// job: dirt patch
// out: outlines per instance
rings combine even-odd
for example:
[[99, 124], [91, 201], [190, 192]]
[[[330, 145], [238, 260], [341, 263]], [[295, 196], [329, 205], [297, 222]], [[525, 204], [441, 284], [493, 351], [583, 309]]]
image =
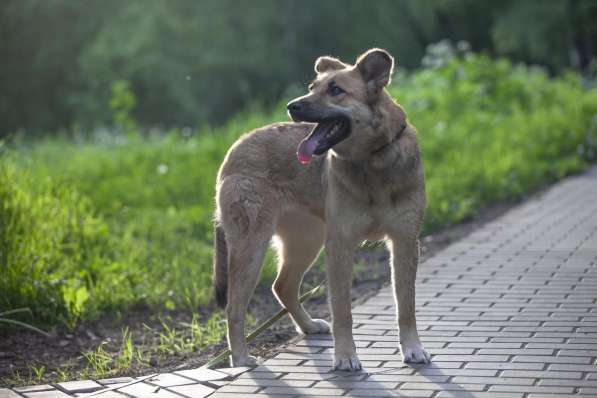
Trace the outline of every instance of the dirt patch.
[[[161, 372], [200, 366], [226, 347], [224, 339], [200, 349], [176, 351], [176, 344], [185, 345], [184, 333], [180, 335], [180, 343], [175, 339], [164, 344], [164, 336], [168, 338], [167, 330], [173, 328], [183, 330], [194, 322], [189, 312], [166, 312], [160, 313], [144, 308], [115, 316], [105, 317], [95, 322], [82, 325], [72, 332], [56, 331], [49, 338], [24, 330], [0, 330], [0, 386], [12, 386], [34, 384], [76, 379], [98, 377], [97, 373], [90, 373], [90, 360], [83, 354], [96, 351], [98, 347], [111, 358], [122, 352], [123, 329], [128, 328], [135, 346], [142, 347], [139, 352], [145, 354], [142, 361], [134, 361], [122, 371], [109, 372], [109, 376], [127, 375], [132, 376]], [[508, 203], [494, 206], [484, 210], [472, 219], [423, 237], [421, 251], [423, 260], [432, 256], [453, 242], [460, 239], [485, 223], [494, 219], [517, 203]], [[382, 248], [359, 251], [357, 259], [366, 266], [366, 272], [357, 272], [352, 294], [356, 301], [363, 301], [389, 282], [388, 253]], [[252, 353], [265, 358], [275, 355], [286, 343], [297, 335], [291, 321], [286, 317], [266, 331], [250, 344]], [[259, 286], [252, 300], [249, 313], [256, 323], [266, 320], [281, 308], [268, 288]], [[316, 317], [330, 320], [329, 311], [324, 292], [306, 303], [309, 313]], [[305, 278], [303, 290], [316, 286], [325, 277], [322, 269], [312, 269]], [[199, 309], [198, 320], [205, 321], [217, 310], [213, 305]], [[101, 360], [101, 354], [96, 359]]]

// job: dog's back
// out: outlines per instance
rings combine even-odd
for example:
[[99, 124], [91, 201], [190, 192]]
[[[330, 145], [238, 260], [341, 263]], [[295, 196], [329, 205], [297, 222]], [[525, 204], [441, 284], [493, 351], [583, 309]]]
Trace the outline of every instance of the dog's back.
[[[259, 213], [263, 210], [263, 204], [267, 202], [271, 204], [265, 211], [272, 213], [277, 212], [279, 208], [296, 206], [323, 217], [323, 194], [322, 179], [315, 175], [321, 175], [325, 157], [315, 159], [307, 168], [294, 160], [297, 146], [309, 133], [314, 125], [305, 123], [276, 123], [255, 130], [242, 136], [229, 150], [219, 170], [216, 187], [216, 212], [214, 228], [213, 284], [216, 301], [221, 308], [227, 305], [227, 270], [228, 252], [225, 229], [230, 235], [236, 231], [240, 234], [244, 234], [258, 227], [252, 224], [260, 221]], [[223, 219], [222, 214], [227, 215], [227, 220]]]

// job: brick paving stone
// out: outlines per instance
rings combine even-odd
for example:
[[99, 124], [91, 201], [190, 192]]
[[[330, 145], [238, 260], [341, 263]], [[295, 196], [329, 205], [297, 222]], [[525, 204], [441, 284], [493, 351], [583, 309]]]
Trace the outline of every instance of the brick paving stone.
[[[331, 359], [333, 355], [333, 351], [326, 351], [328, 352], [312, 353], [299, 353], [283, 352], [277, 355], [275, 359], [303, 360], [322, 360]], [[281, 365], [284, 366], [297, 366], [295, 365]], [[269, 367], [269, 365], [264, 365]], [[276, 366], [275, 364], [271, 366]]]
[[344, 394], [345, 390], [336, 388], [322, 388], [318, 389], [310, 388], [304, 388], [282, 387], [268, 387], [261, 392], [271, 394], [303, 395], [320, 397], [321, 396], [339, 396]]
[[226, 385], [216, 390], [220, 393], [224, 392], [231, 393], [240, 393], [247, 394], [254, 393], [260, 390], [262, 388], [259, 386], [255, 386], [235, 385]]
[[[308, 366], [329, 367], [331, 364], [331, 360], [309, 360], [304, 362], [303, 363], [302, 361], [301, 366]], [[361, 365], [366, 368], [369, 368], [381, 366], [381, 364], [385, 361], [379, 361], [361, 360]]]
[[315, 383], [313, 380], [301, 379], [303, 380], [271, 379], [241, 379], [234, 383], [237, 385], [250, 386], [273, 387], [308, 387]]
[[486, 376], [490, 377], [498, 375], [498, 370], [486, 369], [472, 369], [468, 368], [464, 369], [448, 369], [428, 368], [423, 368], [416, 371], [416, 375], [417, 374], [428, 376], [438, 376], [442, 375], [449, 376]]
[[194, 384], [197, 382], [188, 378], [171, 373], [163, 373], [144, 381], [147, 383], [158, 386], [163, 387], [179, 386], [182, 385]]
[[188, 385], [169, 387], [168, 390], [169, 390], [189, 398], [201, 398], [206, 397], [213, 393], [214, 389], [210, 387], [200, 384], [192, 384]]
[[[527, 395], [526, 394], [526, 398], [562, 398], [579, 397], [578, 395], [566, 394], [561, 394], [541, 393], [531, 393]], [[586, 396], [579, 396], [582, 397], [587, 398]]]
[[82, 393], [87, 393], [96, 391], [105, 387], [91, 380], [83, 380], [79, 381], [63, 382], [57, 384], [58, 388], [69, 394]]
[[368, 380], [382, 382], [394, 381], [398, 382], [402, 382], [427, 383], [427, 382], [438, 383], [446, 382], [449, 378], [449, 376], [443, 375], [431, 375], [427, 376], [423, 375], [400, 375], [392, 374], [380, 373], [378, 374], [374, 374], [370, 376], [365, 380]]
[[552, 348], [558, 350], [562, 349], [579, 350], [597, 350], [597, 343], [593, 344], [574, 344], [566, 343], [562, 344], [542, 343], [530, 343], [525, 346], [528, 348]]
[[30, 392], [24, 393], [25, 396], [29, 398], [67, 398], [71, 396], [59, 390], [55, 389], [55, 390], [40, 391], [34, 392]]
[[384, 373], [392, 373], [387, 369], [390, 368], [396, 369], [407, 368], [412, 367], [412, 369], [420, 369], [424, 367], [438, 368], [447, 369], [453, 369], [462, 367], [463, 362], [445, 362], [433, 361], [431, 365], [415, 364], [411, 364], [409, 367], [402, 362], [396, 361], [389, 361], [384, 363], [381, 367]]
[[597, 350], [577, 350], [561, 349], [558, 354], [562, 356], [575, 356], [588, 357], [597, 357]]
[[[248, 394], [244, 393], [223, 392], [219, 392], [217, 391], [208, 397], [212, 398], [241, 398], [246, 396]], [[254, 393], [250, 395], [253, 397], [282, 398], [289, 398], [289, 395], [277, 394], [270, 394]]]
[[[392, 289], [388, 286], [353, 309], [353, 333], [357, 351], [364, 367], [363, 372], [332, 372], [333, 341], [330, 335], [306, 336], [256, 368], [226, 368], [212, 371], [199, 368], [160, 375], [153, 380], [124, 387], [120, 391], [133, 398], [254, 397], [342, 396], [347, 397], [393, 396], [441, 398], [445, 397], [484, 398], [597, 397], [597, 200], [597, 166], [587, 173], [566, 179], [447, 247], [420, 265], [417, 280], [417, 315], [421, 340], [432, 356], [432, 364], [403, 364], [401, 360]], [[46, 384], [17, 390], [27, 398], [60, 398], [68, 395]], [[18, 398], [12, 390], [0, 389], [0, 398]], [[97, 385], [117, 385], [125, 380], [99, 380]], [[115, 392], [102, 398], [121, 398], [125, 396]], [[61, 389], [69, 391], [66, 383]]]
[[292, 347], [287, 347], [282, 349], [283, 352], [306, 353], [317, 353], [321, 351], [323, 349], [320, 347], [306, 347], [294, 346]]
[[395, 381], [387, 382], [389, 381], [382, 382], [378, 381], [366, 380], [349, 381], [343, 380], [333, 380], [329, 381], [323, 381], [319, 382], [312, 386], [314, 388], [331, 388], [354, 389], [373, 389], [377, 390], [382, 389], [390, 389], [392, 390], [398, 387], [399, 382]]
[[582, 387], [588, 387], [597, 388], [597, 380], [583, 380], [561, 379], [539, 379], [539, 385], [544, 386], [561, 386]]
[[461, 383], [464, 384], [468, 383], [492, 385], [501, 384], [515, 385], [519, 386], [532, 385], [536, 382], [533, 378], [519, 378], [493, 377], [486, 377], [464, 376], [456, 376], [451, 379], [451, 382], [459, 384]]
[[14, 390], [21, 393], [30, 392], [43, 391], [56, 389], [52, 386], [47, 384], [41, 384], [43, 385], [38, 385], [19, 387], [15, 387]]
[[349, 397], [372, 397], [370, 396], [379, 397], [399, 397], [418, 398], [416, 397], [426, 398], [431, 397], [434, 393], [434, 391], [416, 390], [405, 390], [395, 391], [389, 390], [367, 389], [355, 389], [350, 391], [344, 396]]
[[512, 361], [515, 362], [532, 362], [551, 363], [574, 364], [588, 364], [592, 361], [590, 357], [572, 357], [568, 356], [564, 357], [558, 356], [531, 356], [521, 355], [513, 358]]
[[597, 396], [597, 388], [580, 388], [579, 392], [582, 396], [583, 395]]
[[348, 373], [340, 375], [334, 372], [329, 372], [327, 373], [290, 373], [282, 376], [280, 379], [285, 380], [306, 380], [319, 381], [332, 379], [351, 380], [361, 380], [368, 376], [367, 374], [358, 372], [352, 373]]
[[496, 354], [521, 355], [542, 355], [551, 356], [555, 353], [553, 349], [536, 349], [524, 348], [520, 349], [498, 348], [493, 348], [491, 349], [479, 349], [476, 353], [480, 355], [489, 354]]
[[269, 366], [265, 365], [260, 366], [251, 371], [251, 373], [265, 372], [270, 373], [275, 373], [279, 372], [286, 373], [313, 373], [320, 372], [324, 373], [330, 370], [331, 361], [329, 366], [325, 366], [313, 367], [295, 366], [273, 365]]
[[520, 377], [543, 378], [570, 379], [582, 379], [582, 372], [564, 371], [533, 371], [511, 370], [505, 370], [500, 376], [507, 377]]
[[465, 342], [467, 343], [459, 342], [452, 342], [448, 344], [448, 348], [461, 348], [465, 347], [466, 348], [479, 349], [483, 348], [502, 349], [517, 349], [523, 346], [523, 342], [501, 342], [503, 343], [495, 342], [481, 343], [473, 341], [474, 342]]
[[264, 365], [281, 365], [296, 366], [304, 362], [304, 359], [283, 359], [275, 358], [273, 359], [269, 359], [264, 362]]
[[[150, 385], [143, 382], [133, 384], [119, 389], [118, 391], [126, 394], [132, 397], [137, 398], [180, 398], [180, 396], [161, 387], [157, 386]], [[100, 394], [97, 398], [101, 398]]]
[[489, 388], [489, 392], [512, 392], [535, 393], [546, 393], [553, 394], [557, 393], [562, 394], [570, 394], [574, 392], [574, 387], [566, 387], [556, 386], [552, 387], [538, 386], [530, 386], [508, 385], [494, 385]]
[[[111, 390], [113, 391], [107, 391], [96, 397], [98, 398], [126, 398], [128, 397], [124, 394], [123, 394], [116, 390]], [[85, 395], [78, 394], [75, 396], [80, 397], [84, 397]]]
[[438, 398], [522, 398], [524, 393], [509, 393], [487, 392], [480, 392], [458, 391], [440, 391], [438, 395], [435, 396]]
[[275, 379], [280, 377], [284, 373], [279, 373], [255, 372], [251, 372], [249, 373], [245, 373], [238, 375], [238, 379], [248, 378], [253, 379]]
[[219, 372], [222, 372], [227, 374], [229, 376], [237, 376], [242, 374], [251, 369], [245, 366], [239, 366], [235, 368], [221, 368], [215, 369]]
[[230, 380], [214, 380], [216, 381], [212, 381], [201, 383], [215, 388], [219, 388], [227, 385], [230, 384]]
[[432, 359], [435, 361], [442, 361], [449, 362], [453, 361], [464, 362], [507, 362], [509, 357], [506, 355], [475, 355], [437, 355]]
[[104, 385], [117, 384], [121, 384], [131, 382], [135, 380], [131, 377], [115, 377], [117, 378], [113, 378], [103, 379], [97, 380], [97, 382]]
[[408, 382], [401, 385], [400, 389], [415, 390], [424, 390], [455, 391], [482, 391], [486, 388], [485, 384], [464, 384], [442, 383]]
[[247, 368], [227, 368], [228, 372], [224, 369], [213, 370], [205, 368], [198, 368], [194, 369], [184, 370], [174, 372], [175, 375], [182, 376], [186, 378], [198, 381], [207, 381], [220, 380], [228, 378], [239, 374], [247, 370]]
[[[111, 391], [117, 391], [121, 388], [126, 387], [124, 386], [130, 385], [130, 381], [129, 383], [115, 383], [108, 385], [103, 386], [106, 387], [106, 390], [111, 389], [113, 389]], [[104, 398], [104, 396], [109, 395], [111, 395], [109, 393], [110, 391], [106, 391], [101, 393], [101, 398]], [[75, 394], [77, 396], [84, 395], [86, 394]]]
[[15, 392], [9, 389], [5, 388], [0, 388], [0, 398], [21, 398], [21, 396]]

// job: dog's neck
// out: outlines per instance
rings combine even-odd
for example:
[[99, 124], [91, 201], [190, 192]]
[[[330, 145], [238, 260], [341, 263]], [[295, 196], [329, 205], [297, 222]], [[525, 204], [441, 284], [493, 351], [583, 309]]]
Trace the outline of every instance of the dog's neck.
[[406, 114], [399, 104], [394, 101], [387, 92], [383, 92], [382, 97], [376, 105], [374, 109], [376, 127], [385, 141], [375, 148], [370, 153], [369, 164], [376, 169], [383, 169], [392, 166], [399, 154], [399, 148], [398, 141], [404, 133], [408, 126], [406, 118]]
[[408, 123], [406, 119], [406, 114], [399, 104], [394, 101], [388, 93], [383, 90], [381, 97], [376, 103], [372, 105], [372, 111], [374, 115], [372, 121], [368, 127], [373, 129], [377, 132], [378, 138], [372, 149], [357, 158], [353, 158], [341, 155], [331, 150], [329, 155], [336, 160], [334, 162], [351, 164], [352, 166], [363, 170], [368, 169], [381, 170], [393, 167], [400, 155], [400, 149], [399, 140], [404, 134], [408, 127]]

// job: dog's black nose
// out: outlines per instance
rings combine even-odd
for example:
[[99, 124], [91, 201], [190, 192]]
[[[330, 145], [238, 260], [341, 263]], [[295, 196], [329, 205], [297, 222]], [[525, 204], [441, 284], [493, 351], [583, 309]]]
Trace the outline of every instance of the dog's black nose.
[[303, 109], [303, 103], [300, 101], [292, 101], [288, 103], [287, 106], [288, 111], [293, 112], [301, 112]]

